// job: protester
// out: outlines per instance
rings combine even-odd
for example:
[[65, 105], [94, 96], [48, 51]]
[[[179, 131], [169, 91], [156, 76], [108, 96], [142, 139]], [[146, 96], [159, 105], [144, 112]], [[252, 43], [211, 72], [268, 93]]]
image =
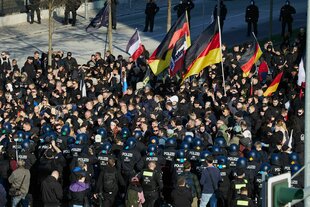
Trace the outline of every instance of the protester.
[[[254, 171], [247, 167], [255, 165], [255, 170], [259, 169], [263, 162], [270, 162], [270, 176], [277, 175], [290, 169], [289, 162], [296, 163], [295, 169], [304, 162], [304, 87], [298, 81], [297, 69], [302, 70], [298, 63], [303, 54], [305, 34], [302, 29], [295, 42], [282, 47], [268, 41], [262, 49], [263, 57], [249, 72], [248, 78], [244, 77], [239, 60], [250, 48], [248, 43], [236, 45], [231, 51], [225, 49], [223, 67], [229, 71], [224, 78], [226, 87], [224, 92], [221, 64], [209, 65], [198, 75], [186, 80], [180, 85], [181, 79], [149, 75], [149, 70], [144, 53], [135, 61], [131, 58], [116, 56], [108, 50], [104, 56], [99, 52], [94, 53], [87, 65], [73, 59], [74, 51], [63, 51], [55, 53], [52, 58], [52, 67], [47, 67], [46, 57], [32, 51], [21, 71], [16, 61], [12, 62], [8, 51], [2, 51], [0, 62], [0, 97], [1, 131], [0, 180], [9, 195], [7, 181], [12, 181], [16, 172], [31, 170], [31, 183], [27, 189], [23, 189], [22, 202], [31, 201], [36, 206], [42, 206], [51, 202], [56, 205], [67, 205], [69, 201], [68, 194], [58, 195], [49, 200], [44, 195], [52, 188], [45, 184], [57, 185], [63, 192], [71, 186], [70, 204], [84, 205], [78, 194], [87, 195], [88, 202], [95, 206], [101, 205], [97, 198], [102, 195], [116, 205], [121, 204], [129, 206], [153, 205], [150, 200], [158, 200], [160, 204], [178, 202], [177, 195], [187, 192], [186, 187], [195, 187], [196, 191], [188, 190], [196, 205], [196, 197], [204, 205], [211, 199], [214, 206], [214, 191], [224, 191], [222, 186], [231, 183], [230, 196], [223, 196], [227, 204], [232, 205], [241, 192], [232, 185], [247, 180], [250, 187], [248, 191], [248, 198], [259, 200], [259, 191], [251, 192], [257, 177]], [[278, 87], [271, 95], [262, 95], [281, 70], [283, 75]], [[109, 189], [100, 188], [107, 181], [114, 186]], [[177, 179], [185, 174], [185, 188]], [[17, 158], [19, 163], [24, 162], [23, 167], [15, 169]], [[190, 207], [192, 198], [184, 197]], [[117, 180], [103, 178], [112, 176], [116, 175]], [[201, 195], [196, 177], [200, 180]], [[20, 187], [22, 176], [18, 183], [15, 187]], [[208, 172], [212, 173], [213, 185]], [[17, 197], [13, 195], [13, 202], [17, 201]], [[6, 200], [10, 201], [12, 197], [8, 195]], [[128, 88], [124, 87], [126, 79]], [[79, 184], [84, 188], [76, 188]], [[109, 160], [115, 161], [109, 164]]]

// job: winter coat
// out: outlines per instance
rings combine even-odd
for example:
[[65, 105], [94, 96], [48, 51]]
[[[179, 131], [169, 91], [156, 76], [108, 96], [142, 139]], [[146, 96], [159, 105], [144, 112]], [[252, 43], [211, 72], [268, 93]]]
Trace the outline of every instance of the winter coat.
[[87, 206], [89, 203], [88, 198], [90, 190], [90, 187], [88, 183], [80, 182], [76, 182], [72, 184], [71, 184], [69, 188], [69, 195], [68, 195], [70, 202], [71, 205], [78, 205]]
[[42, 199], [45, 205], [60, 205], [61, 201], [63, 197], [63, 192], [61, 184], [57, 181], [55, 177], [51, 176], [48, 176], [42, 183], [41, 185]]
[[[11, 187], [15, 188], [16, 189], [20, 189], [21, 192], [23, 196], [26, 196], [28, 192], [30, 183], [30, 172], [29, 170], [22, 167], [20, 167], [14, 171], [13, 172], [10, 176], [8, 181], [11, 183]], [[24, 182], [23, 179], [23, 177], [24, 178]], [[24, 177], [25, 176], [25, 179]]]
[[193, 199], [192, 197], [192, 193], [191, 193], [190, 189], [184, 186], [180, 186], [178, 187], [172, 191], [171, 195], [173, 202], [174, 206], [181, 207], [190, 207]]

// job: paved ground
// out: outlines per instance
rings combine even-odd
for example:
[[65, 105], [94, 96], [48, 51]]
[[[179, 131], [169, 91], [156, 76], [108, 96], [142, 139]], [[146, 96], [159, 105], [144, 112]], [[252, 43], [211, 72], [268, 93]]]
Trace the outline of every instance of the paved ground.
[[[59, 16], [55, 15], [54, 33], [53, 40], [53, 49], [57, 50], [72, 51], [80, 64], [86, 63], [92, 53], [97, 51], [104, 52], [106, 36], [106, 28], [102, 28], [92, 33], [85, 32], [85, 28], [91, 21], [84, 18], [84, 12], [80, 12], [78, 18], [78, 23], [76, 27], [60, 24], [63, 17], [61, 13]], [[17, 58], [19, 65], [22, 65], [26, 57], [32, 54], [36, 50], [43, 51], [47, 51], [47, 28], [48, 30], [47, 20], [43, 20], [41, 25], [35, 24], [31, 25], [27, 23], [1, 28], [0, 33], [0, 50], [5, 50], [10, 51], [12, 58]], [[131, 9], [129, 3], [125, 3], [118, 6], [118, 21], [117, 30], [113, 32], [113, 53], [117, 55], [122, 54], [126, 56], [124, 52], [128, 41], [136, 28], [142, 32], [144, 25], [144, 14], [145, 0], [132, 0]], [[228, 9], [227, 19], [225, 21], [222, 41], [230, 46], [249, 40], [246, 36], [246, 25], [244, 18], [245, 7], [248, 5], [248, 1], [242, 0], [232, 0], [230, 1], [224, 1]], [[195, 0], [195, 7], [192, 12], [191, 29], [191, 36], [194, 40], [199, 34], [210, 22], [213, 9], [217, 1], [213, 0]], [[161, 9], [156, 17], [154, 33], [146, 33], [140, 32], [142, 41], [150, 52], [156, 48], [165, 34], [166, 28], [167, 11], [166, 0], [156, 0]], [[259, 32], [258, 38], [266, 38], [269, 34], [269, 0], [260, 0], [257, 4], [260, 9], [260, 16], [258, 28]], [[291, 4], [296, 8], [297, 12], [293, 26], [295, 28], [306, 25], [306, 10], [307, 4], [305, 0], [296, 0]], [[275, 34], [280, 32], [279, 11], [284, 2], [283, 0], [274, 0], [273, 33]], [[89, 10], [89, 18], [95, 17], [97, 11], [93, 10]], [[176, 19], [176, 13], [172, 11], [173, 21]], [[176, 0], [172, 0], [174, 5], [179, 2]]]

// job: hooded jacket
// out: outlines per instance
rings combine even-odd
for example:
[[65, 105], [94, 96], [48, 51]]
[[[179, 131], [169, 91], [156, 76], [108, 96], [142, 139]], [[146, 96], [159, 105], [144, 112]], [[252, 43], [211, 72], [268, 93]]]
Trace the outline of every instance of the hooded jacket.
[[88, 196], [90, 189], [90, 187], [88, 183], [80, 182], [76, 182], [72, 184], [71, 184], [69, 188], [69, 195], [68, 195], [70, 202], [71, 205], [83, 205], [83, 206], [87, 204], [88, 202]]

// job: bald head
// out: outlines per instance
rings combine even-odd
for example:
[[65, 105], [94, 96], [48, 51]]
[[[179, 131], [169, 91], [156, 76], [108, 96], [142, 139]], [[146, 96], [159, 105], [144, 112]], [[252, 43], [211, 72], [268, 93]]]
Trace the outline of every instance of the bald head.
[[55, 170], [55, 171], [52, 172], [51, 176], [55, 178], [57, 181], [59, 177], [59, 172]]

